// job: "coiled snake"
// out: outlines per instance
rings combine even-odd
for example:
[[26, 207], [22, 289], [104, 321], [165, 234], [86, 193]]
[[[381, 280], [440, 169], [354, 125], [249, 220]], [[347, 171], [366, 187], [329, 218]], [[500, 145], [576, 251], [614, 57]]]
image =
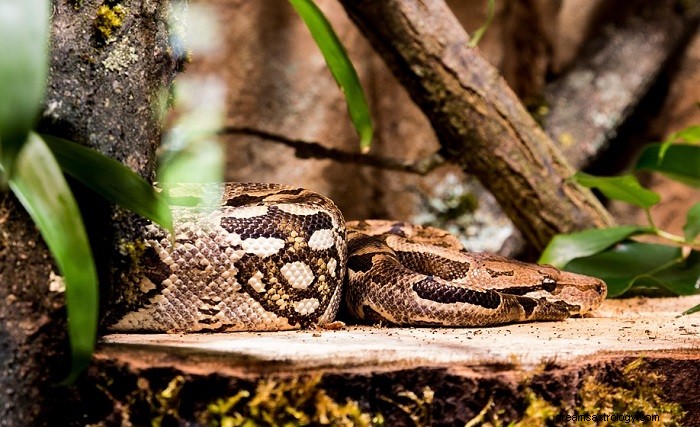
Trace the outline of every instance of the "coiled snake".
[[583, 314], [600, 305], [606, 294], [606, 284], [598, 279], [561, 271], [553, 267], [528, 264], [489, 254], [467, 253], [455, 237], [435, 228], [388, 221], [346, 222], [331, 200], [308, 190], [281, 185], [228, 183], [221, 185], [180, 185], [169, 190], [169, 197], [182, 205], [174, 209], [176, 246], [172, 248], [168, 234], [156, 225], [148, 225], [141, 243], [131, 246], [139, 248], [135, 271], [124, 277], [118, 304], [123, 312], [112, 316], [110, 329], [114, 331], [190, 332], [201, 331], [277, 330], [322, 326], [334, 321], [342, 299], [351, 314], [361, 320], [401, 325], [426, 325], [468, 327], [527, 321], [560, 320], [575, 314]]

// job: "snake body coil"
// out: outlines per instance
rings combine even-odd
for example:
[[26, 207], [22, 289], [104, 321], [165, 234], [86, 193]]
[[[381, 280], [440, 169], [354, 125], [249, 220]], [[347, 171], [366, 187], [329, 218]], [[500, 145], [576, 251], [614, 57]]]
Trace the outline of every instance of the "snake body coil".
[[329, 199], [305, 189], [271, 184], [249, 184], [229, 183], [221, 185], [180, 185], [169, 190], [169, 197], [181, 204], [174, 211], [176, 244], [173, 248], [168, 234], [155, 225], [147, 225], [134, 271], [125, 277], [117, 306], [122, 309], [111, 315], [110, 329], [114, 331], [189, 332], [204, 331], [275, 330], [302, 328], [334, 322], [343, 294], [349, 312], [359, 319], [406, 325], [478, 326], [537, 320], [559, 320], [574, 314], [582, 314], [598, 306], [606, 295], [606, 285], [598, 279], [560, 271], [552, 267], [527, 264], [490, 254], [467, 253], [454, 236], [435, 228], [390, 221], [358, 221], [345, 223], [340, 212]]

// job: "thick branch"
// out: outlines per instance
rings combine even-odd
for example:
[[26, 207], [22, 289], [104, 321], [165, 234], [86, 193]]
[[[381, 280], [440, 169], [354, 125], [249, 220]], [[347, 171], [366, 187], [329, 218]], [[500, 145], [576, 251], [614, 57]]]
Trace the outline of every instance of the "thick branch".
[[468, 47], [468, 36], [443, 1], [395, 0], [374, 1], [366, 0], [340, 0], [348, 12], [430, 120], [440, 141], [442, 154], [449, 161], [456, 161], [468, 173], [475, 175], [495, 196], [507, 214], [530, 243], [541, 250], [555, 234], [596, 226], [610, 225], [612, 221], [609, 215], [589, 191], [565, 179], [573, 172], [550, 140], [537, 125], [495, 69], [476, 50]]
[[403, 159], [388, 157], [383, 157], [366, 154], [349, 152], [328, 147], [317, 142], [291, 139], [282, 135], [248, 127], [229, 127], [224, 128], [221, 133], [231, 135], [235, 134], [253, 136], [285, 145], [294, 149], [297, 157], [301, 159], [331, 159], [339, 162], [356, 164], [424, 175], [445, 163], [444, 159], [437, 153], [425, 158], [413, 162]]

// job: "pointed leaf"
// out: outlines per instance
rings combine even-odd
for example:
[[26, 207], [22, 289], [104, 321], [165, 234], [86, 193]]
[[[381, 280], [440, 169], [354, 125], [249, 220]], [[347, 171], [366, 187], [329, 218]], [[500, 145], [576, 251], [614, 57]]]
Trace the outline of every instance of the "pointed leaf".
[[583, 258], [574, 259], [564, 267], [568, 271], [593, 276], [604, 280], [608, 286], [608, 297], [615, 297], [624, 293], [638, 281], [649, 283], [649, 279], [654, 279], [651, 274], [678, 263], [682, 258], [681, 248], [663, 245], [634, 242], [628, 242], [619, 244], [603, 252]]
[[595, 254], [604, 250], [617, 243], [637, 234], [648, 232], [649, 228], [629, 225], [602, 229], [591, 229], [569, 234], [555, 236], [550, 242], [543, 252], [538, 262], [542, 264], [550, 264], [560, 268], [564, 267], [568, 262], [574, 259]]
[[65, 282], [68, 326], [72, 356], [71, 373], [66, 381], [72, 381], [88, 365], [95, 343], [98, 315], [98, 280], [92, 254], [79, 209], [62, 173], [51, 152], [41, 138], [36, 133], [30, 133], [27, 142], [18, 156], [16, 174], [9, 182], [12, 190], [35, 222], [53, 256]]
[[660, 160], [659, 155], [661, 144], [652, 144], [647, 146], [642, 153], [636, 165], [636, 170], [648, 170], [662, 173], [670, 178], [694, 187], [700, 187], [700, 145], [684, 144], [675, 144], [668, 146], [667, 150], [664, 156]]
[[349, 58], [345, 49], [336, 34], [331, 25], [321, 11], [312, 0], [288, 0], [305, 23], [321, 51], [332, 74], [345, 96], [350, 116], [356, 130], [360, 138], [360, 146], [363, 152], [368, 151], [372, 142], [373, 128], [368, 104], [357, 74]]
[[690, 295], [698, 293], [700, 284], [700, 252], [696, 251], [691, 251], [689, 255], [683, 260], [664, 269], [654, 273], [650, 276], [660, 285], [677, 295]]
[[8, 175], [13, 173], [15, 159], [26, 139], [37, 118], [44, 95], [48, 65], [49, 0], [0, 0], [0, 162]]
[[660, 146], [658, 153], [658, 158], [660, 162], [665, 155], [666, 152], [670, 146], [679, 140], [690, 143], [700, 143], [700, 126], [690, 126], [678, 132], [675, 132], [668, 136], [668, 137]]
[[149, 183], [123, 164], [94, 150], [71, 141], [51, 136], [43, 135], [44, 139], [56, 158], [60, 166], [64, 171], [107, 199], [131, 211], [147, 218], [159, 224], [165, 229], [172, 230], [172, 218], [170, 210], [166, 201]]
[[687, 242], [693, 241], [700, 233], [700, 202], [692, 206], [689, 210], [687, 216], [686, 223], [683, 228], [685, 238]]
[[639, 206], [646, 209], [656, 204], [660, 201], [660, 196], [656, 193], [641, 186], [636, 178], [631, 175], [627, 175], [612, 177], [599, 177], [579, 172], [572, 177], [573, 180], [586, 187], [591, 188], [596, 188], [608, 198], [614, 200], [619, 200]]
[[688, 315], [700, 312], [700, 304], [697, 305], [683, 312], [682, 315]]

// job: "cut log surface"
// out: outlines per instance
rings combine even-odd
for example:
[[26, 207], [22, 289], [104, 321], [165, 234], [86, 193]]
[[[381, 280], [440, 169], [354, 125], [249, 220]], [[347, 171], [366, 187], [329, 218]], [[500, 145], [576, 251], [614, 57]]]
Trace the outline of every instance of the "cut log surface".
[[403, 328], [368, 326], [352, 326], [337, 330], [195, 334], [113, 334], [103, 338], [104, 346], [144, 346], [171, 352], [202, 353], [225, 356], [227, 363], [283, 365], [292, 366], [296, 369], [367, 367], [375, 368], [385, 365], [395, 368], [422, 365], [476, 365], [518, 361], [523, 368], [536, 367], [545, 361], [555, 358], [559, 363], [603, 352], [609, 353], [700, 349], [700, 315], [678, 316], [682, 311], [700, 302], [700, 296], [683, 298], [607, 300], [593, 317], [574, 318], [559, 322], [518, 324], [487, 328]]
[[[520, 420], [526, 425], [544, 415], [545, 406], [561, 415], [576, 413], [615, 415], [600, 408], [599, 399], [616, 399], [626, 395], [627, 402], [616, 401], [615, 412], [670, 417], [684, 425], [700, 425], [700, 315], [678, 316], [680, 312], [700, 302], [700, 295], [686, 298], [650, 299], [637, 298], [608, 301], [591, 317], [546, 323], [519, 324], [488, 328], [402, 328], [371, 326], [352, 326], [337, 330], [328, 330], [255, 333], [173, 334], [117, 334], [105, 336], [90, 369], [76, 393], [77, 409], [65, 412], [81, 414], [80, 421], [144, 424], [167, 413], [171, 421], [186, 425], [200, 425], [212, 409], [245, 396], [252, 396], [228, 413], [253, 413], [245, 408], [279, 399], [281, 389], [295, 388], [285, 393], [280, 414], [298, 414], [298, 405], [284, 399], [290, 396], [316, 396], [314, 402], [328, 402], [328, 395], [337, 402], [355, 401], [366, 414], [380, 414], [389, 426], [418, 425], [450, 426], [498, 419], [503, 425]], [[315, 378], [317, 391], [309, 392], [305, 381]]]

